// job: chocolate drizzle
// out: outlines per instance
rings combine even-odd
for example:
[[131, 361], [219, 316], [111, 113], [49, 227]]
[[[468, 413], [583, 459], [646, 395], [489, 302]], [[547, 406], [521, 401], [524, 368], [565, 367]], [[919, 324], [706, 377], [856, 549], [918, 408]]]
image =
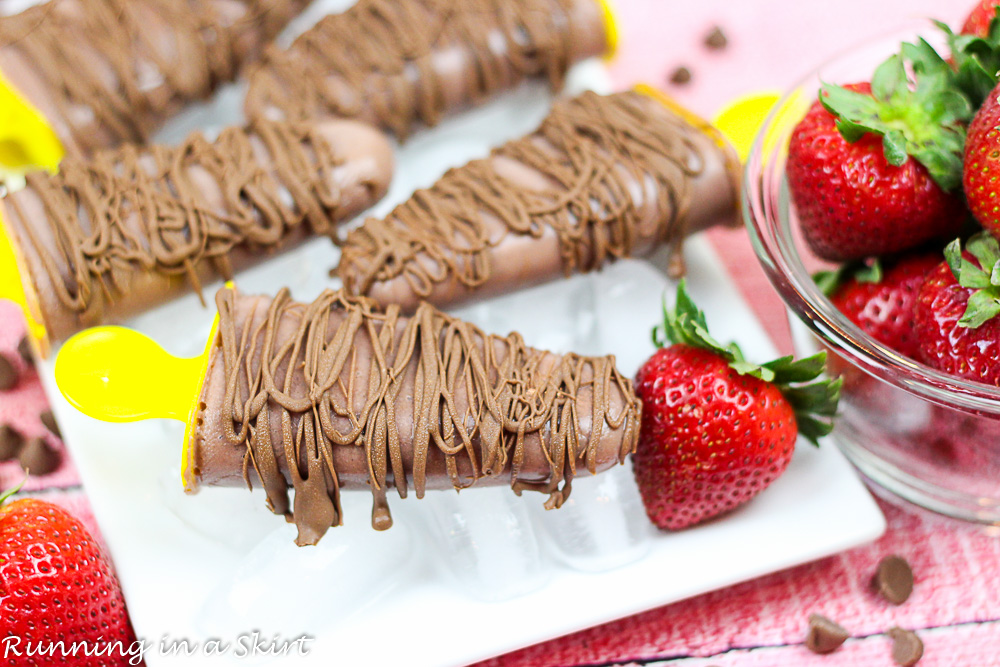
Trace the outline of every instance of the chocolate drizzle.
[[[194, 435], [196, 447], [205, 419], [221, 419], [227, 447], [245, 447], [242, 473], [249, 486], [254, 472], [266, 490], [269, 508], [294, 520], [299, 530], [298, 544], [315, 544], [329, 527], [341, 524], [340, 474], [333, 461], [344, 460], [342, 448], [362, 450], [369, 486], [374, 495], [373, 526], [382, 529], [392, 525], [385, 494], [391, 483], [404, 498], [411, 480], [417, 496], [422, 498], [430, 476], [445, 475], [455, 489], [468, 487], [485, 477], [508, 473], [513, 490], [532, 489], [551, 494], [546, 507], [558, 507], [568, 495], [578, 465], [593, 473], [610, 464], [608, 457], [620, 462], [635, 448], [641, 408], [630, 381], [616, 370], [613, 357], [559, 356], [528, 348], [518, 333], [496, 337], [423, 304], [412, 318], [401, 317], [396, 306], [380, 313], [372, 300], [327, 290], [311, 304], [294, 303], [284, 289], [272, 300], [240, 296], [226, 288], [216, 296], [220, 319], [213, 356], [221, 355], [226, 386], [220, 415], [208, 416], [205, 406], [208, 378]], [[542, 479], [524, 473], [530, 459], [545, 472]], [[288, 501], [289, 482], [295, 491], [293, 507]], [[607, 453], [608, 441], [614, 443], [615, 452]]]
[[[268, 109], [280, 109], [286, 118], [299, 120], [326, 114], [364, 118], [405, 138], [417, 121], [429, 126], [435, 125], [446, 111], [457, 104], [474, 104], [529, 77], [545, 76], [554, 88], [560, 88], [573, 57], [574, 0], [362, 0], [343, 14], [327, 16], [296, 40], [287, 51], [271, 47], [250, 80], [254, 104], [247, 109], [248, 114], [264, 113]], [[449, 100], [455, 93], [445, 81], [440, 70], [461, 68], [461, 100]], [[435, 61], [435, 56], [452, 50], [447, 66]]]
[[[239, 0], [233, 4], [211, 0], [53, 0], [0, 20], [0, 48], [17, 50], [43, 84], [70, 136], [70, 143], [85, 151], [125, 142], [143, 143], [164, 118], [185, 102], [207, 98], [220, 83], [234, 79], [244, 61], [250, 58], [304, 6], [304, 0]], [[93, 132], [95, 120], [102, 132]]]
[[[20, 229], [38, 257], [59, 302], [85, 323], [101, 322], [105, 302], [113, 303], [117, 296], [130, 294], [139, 274], [185, 277], [200, 292], [199, 274], [209, 262], [215, 273], [229, 279], [233, 273], [228, 254], [235, 248], [250, 248], [265, 253], [278, 247], [291, 231], [307, 223], [317, 235], [331, 232], [341, 195], [331, 172], [342, 160], [314, 126], [261, 121], [249, 129], [226, 128], [213, 143], [199, 133], [191, 134], [180, 147], [153, 146], [145, 151], [131, 146], [96, 154], [90, 161], [67, 158], [56, 175], [38, 171], [27, 176], [27, 189], [7, 199], [7, 205], [25, 222]], [[21, 198], [35, 196], [44, 208], [44, 220], [31, 220]]]
[[[679, 246], [685, 236], [692, 180], [705, 168], [706, 158], [695, 138], [702, 130], [636, 91], [603, 96], [589, 92], [556, 104], [537, 132], [494, 149], [490, 157], [449, 171], [428, 190], [420, 190], [383, 219], [370, 219], [350, 233], [344, 245], [338, 273], [351, 293], [366, 294], [375, 284], [403, 277], [413, 294], [430, 301], [436, 285], [455, 280], [470, 291], [488, 284], [495, 269], [490, 253], [512, 236], [539, 238], [553, 231], [558, 238], [563, 274], [596, 270], [609, 261], [632, 256], [640, 239], [647, 245], [672, 244], [675, 269], [681, 268]], [[655, 202], [655, 218], [651, 230], [648, 212]], [[512, 163], [521, 183], [509, 179]], [[539, 187], [525, 187], [525, 174]]]

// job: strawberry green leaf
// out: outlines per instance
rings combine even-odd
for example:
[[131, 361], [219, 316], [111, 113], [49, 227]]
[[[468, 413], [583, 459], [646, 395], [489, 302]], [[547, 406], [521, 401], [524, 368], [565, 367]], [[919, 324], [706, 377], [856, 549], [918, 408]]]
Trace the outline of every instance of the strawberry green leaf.
[[821, 271], [814, 273], [812, 277], [814, 282], [822, 293], [828, 297], [832, 296], [840, 287], [844, 283], [843, 270], [843, 266], [838, 269], [831, 271]]
[[985, 37], [963, 34], [955, 34], [946, 23], [935, 21], [936, 25], [945, 35], [954, 63], [954, 87], [967, 98], [974, 109], [979, 108], [993, 89], [997, 85], [1000, 68], [1000, 15], [1000, 9], [995, 9], [996, 14], [990, 23], [988, 33]]
[[788, 384], [808, 382], [814, 380], [821, 375], [825, 368], [826, 358], [826, 352], [821, 352], [807, 358], [796, 360], [791, 356], [785, 356], [762, 365], [774, 372], [775, 380], [778, 384]]
[[884, 275], [884, 271], [880, 260], [876, 258], [869, 264], [861, 264], [855, 271], [853, 276], [857, 282], [862, 283], [877, 284], [882, 282]]
[[797, 417], [797, 425], [799, 433], [814, 445], [818, 445], [818, 440], [823, 437], [830, 434], [833, 429], [833, 424], [829, 421], [823, 421], [807, 416]]
[[755, 364], [746, 360], [742, 352], [734, 342], [724, 347], [709, 334], [704, 313], [695, 304], [686, 290], [686, 280], [681, 280], [678, 285], [674, 309], [663, 307], [663, 324], [655, 328], [652, 335], [655, 343], [660, 347], [665, 343], [689, 345], [714, 352], [727, 361], [731, 368], [740, 374], [751, 376], [776, 385], [794, 410], [800, 433], [815, 445], [817, 438], [830, 432], [839, 401], [841, 381], [818, 379], [825, 369], [826, 352], [821, 352], [808, 358], [797, 360], [790, 356], [781, 357], [765, 364]]
[[967, 250], [975, 257], [979, 260], [980, 267], [984, 270], [991, 270], [1000, 260], [1000, 245], [992, 235], [987, 233], [981, 233], [975, 235], [968, 240], [966, 246]]
[[4, 492], [0, 496], [0, 506], [7, 502], [10, 498], [20, 491], [28, 479], [29, 475], [27, 469], [23, 469], [24, 475], [23, 479], [14, 487]]
[[824, 83], [818, 97], [825, 108], [835, 117], [837, 127], [847, 141], [855, 142], [868, 132], [882, 137], [884, 155], [890, 164], [900, 167], [910, 156], [924, 166], [937, 184], [947, 192], [961, 187], [963, 149], [965, 140], [965, 123], [972, 118], [975, 109], [968, 96], [956, 87], [956, 71], [927, 41], [921, 39], [914, 43], [903, 43], [898, 54], [888, 57], [871, 76], [871, 95]]
[[974, 329], [979, 327], [1000, 313], [1000, 297], [995, 290], [985, 289], [974, 292], [970, 297], [966, 312], [959, 321], [960, 326]]
[[1000, 314], [1000, 243], [988, 232], [983, 231], [970, 238], [966, 244], [966, 252], [976, 260], [970, 260], [963, 254], [960, 239], [953, 240], [945, 249], [946, 260], [956, 281], [963, 287], [974, 290], [969, 298], [965, 312], [959, 322], [959, 326], [976, 329]]
[[887, 161], [894, 166], [902, 166], [908, 158], [906, 139], [900, 130], [890, 130], [883, 135], [883, 147], [885, 156]]
[[766, 382], [773, 382], [775, 376], [774, 372], [767, 368], [744, 360], [730, 362], [729, 366], [741, 375], [746, 375], [760, 379]]
[[817, 286], [825, 296], [832, 297], [848, 280], [852, 279], [859, 283], [879, 284], [883, 279], [884, 271], [881, 262], [877, 257], [867, 263], [862, 261], [848, 262], [831, 271], [821, 271], [814, 273], [812, 277]]
[[946, 246], [944, 250], [945, 259], [955, 279], [959, 280], [961, 273], [962, 258], [961, 243], [961, 239], [955, 239]]

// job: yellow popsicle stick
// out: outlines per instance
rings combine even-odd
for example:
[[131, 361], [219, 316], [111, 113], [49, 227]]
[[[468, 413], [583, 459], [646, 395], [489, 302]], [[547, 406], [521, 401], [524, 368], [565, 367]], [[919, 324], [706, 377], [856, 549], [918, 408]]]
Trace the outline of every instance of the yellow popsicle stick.
[[43, 168], [54, 172], [65, 153], [64, 148], [56, 133], [43, 115], [20, 94], [0, 72], [0, 177], [8, 178], [12, 175], [19, 175], [31, 169]]
[[47, 338], [45, 327], [35, 319], [29, 306], [16, 255], [12, 242], [8, 237], [2, 214], [0, 214], [0, 298], [11, 300], [20, 306], [26, 319], [28, 327], [28, 332], [38, 347], [45, 348], [44, 342]]
[[605, 26], [607, 42], [607, 50], [603, 56], [604, 61], [610, 61], [615, 57], [618, 51], [620, 40], [619, 22], [610, 0], [598, 0], [600, 5]]
[[805, 99], [798, 95], [789, 97], [780, 108], [776, 107], [781, 97], [780, 93], [772, 91], [760, 91], [741, 96], [730, 102], [715, 116], [713, 123], [728, 139], [737, 151], [741, 160], [745, 162], [751, 151], [753, 144], [770, 113], [774, 112], [774, 121], [768, 128], [767, 135], [763, 138], [765, 154], [771, 151], [774, 143], [783, 131], [800, 120], [808, 105]]
[[168, 418], [188, 422], [192, 412], [192, 403], [197, 400], [207, 361], [207, 352], [191, 359], [172, 356], [150, 338], [133, 330], [121, 327], [105, 326], [87, 330], [74, 336], [63, 345], [56, 359], [55, 376], [58, 387], [69, 403], [88, 416], [111, 422], [129, 422], [152, 418]]

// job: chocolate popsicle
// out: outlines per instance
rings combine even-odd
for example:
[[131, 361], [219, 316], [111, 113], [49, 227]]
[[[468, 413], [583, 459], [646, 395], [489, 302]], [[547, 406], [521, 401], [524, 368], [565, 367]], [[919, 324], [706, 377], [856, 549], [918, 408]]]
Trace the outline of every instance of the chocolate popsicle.
[[602, 0], [362, 0], [343, 14], [327, 16], [284, 51], [272, 46], [252, 72], [246, 102], [247, 117], [303, 119], [328, 115], [361, 119], [391, 131], [404, 140], [418, 123], [433, 127], [445, 114], [479, 103], [501, 91], [511, 89], [527, 78], [546, 77], [553, 88], [560, 88], [568, 68], [574, 63], [613, 49], [615, 34], [610, 12]]
[[189, 102], [209, 97], [220, 84], [234, 79], [245, 63], [256, 59], [274, 36], [308, 4], [308, 0], [52, 0], [15, 15], [0, 18], [0, 74], [45, 118], [71, 156], [128, 142], [142, 144], [159, 125]]
[[392, 148], [385, 136], [370, 126], [344, 119], [312, 124], [261, 121], [246, 128], [227, 128], [212, 143], [199, 133], [192, 134], [178, 147], [151, 146], [148, 150], [130, 146], [96, 154], [92, 160], [64, 159], [58, 174], [31, 172], [24, 189], [7, 197], [0, 206], [0, 215], [15, 256], [30, 318], [45, 328], [39, 350], [85, 327], [117, 321], [160, 304], [220, 277], [229, 279], [234, 273], [320, 234], [331, 234], [337, 222], [351, 218], [372, 205], [387, 191], [393, 169]]
[[336, 271], [349, 293], [367, 295], [384, 304], [397, 304], [410, 313], [422, 299], [443, 308], [524, 288], [570, 274], [596, 270], [615, 259], [646, 256], [665, 244], [671, 245], [670, 273], [678, 276], [683, 269], [680, 245], [685, 236], [717, 223], [738, 224], [739, 159], [717, 131], [666, 100], [635, 91], [602, 96], [591, 92], [557, 103], [538, 131], [493, 150], [489, 157], [450, 171], [429, 189], [420, 190], [383, 219], [370, 219], [347, 235]]
[[[422, 303], [413, 318], [401, 317], [396, 306], [380, 311], [374, 301], [328, 290], [311, 304], [293, 302], [285, 289], [275, 297], [244, 296], [225, 288], [216, 295], [220, 321], [209, 345], [205, 377], [190, 421], [184, 456], [184, 482], [189, 493], [203, 485], [264, 487], [270, 508], [298, 524], [298, 544], [313, 544], [342, 520], [339, 490], [369, 488], [374, 496], [372, 523], [377, 530], [392, 526], [385, 493], [392, 486], [404, 498], [412, 484], [418, 498], [429, 488], [465, 488], [473, 485], [510, 484], [516, 493], [526, 489], [550, 493], [546, 507], [558, 507], [568, 495], [575, 474], [595, 474], [623, 461], [635, 447], [642, 409], [629, 380], [616, 371], [614, 358], [559, 355], [528, 348], [517, 333], [495, 337]], [[289, 502], [288, 487], [294, 488], [294, 501]]]

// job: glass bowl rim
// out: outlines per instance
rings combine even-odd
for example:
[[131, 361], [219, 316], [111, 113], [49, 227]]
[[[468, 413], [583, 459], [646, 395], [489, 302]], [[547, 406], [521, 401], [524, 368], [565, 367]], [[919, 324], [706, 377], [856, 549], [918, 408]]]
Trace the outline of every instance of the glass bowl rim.
[[[784, 173], [770, 175], [777, 178], [775, 185], [764, 181], [774, 168], [775, 159], [787, 145], [794, 123], [790, 122], [776, 133], [769, 149], [765, 147], [765, 139], [782, 119], [782, 111], [813, 83], [824, 69], [855, 56], [860, 49], [875, 46], [891, 37], [903, 38], [908, 30], [910, 38], [922, 36], [913, 30], [930, 25], [927, 19], [908, 23], [879, 35], [871, 37], [837, 53], [797, 80], [773, 107], [757, 134], [744, 167], [741, 203], [742, 216], [756, 255], [769, 280], [785, 304], [801, 322], [855, 365], [877, 378], [943, 406], [1000, 414], [1000, 387], [970, 381], [943, 373], [902, 355], [872, 338], [840, 312], [815, 284], [796, 252], [788, 253], [794, 246], [791, 238], [779, 239], [781, 229], [791, 229], [786, 208], [773, 211], [765, 200], [784, 184]], [[815, 97], [805, 96], [810, 105]]]

